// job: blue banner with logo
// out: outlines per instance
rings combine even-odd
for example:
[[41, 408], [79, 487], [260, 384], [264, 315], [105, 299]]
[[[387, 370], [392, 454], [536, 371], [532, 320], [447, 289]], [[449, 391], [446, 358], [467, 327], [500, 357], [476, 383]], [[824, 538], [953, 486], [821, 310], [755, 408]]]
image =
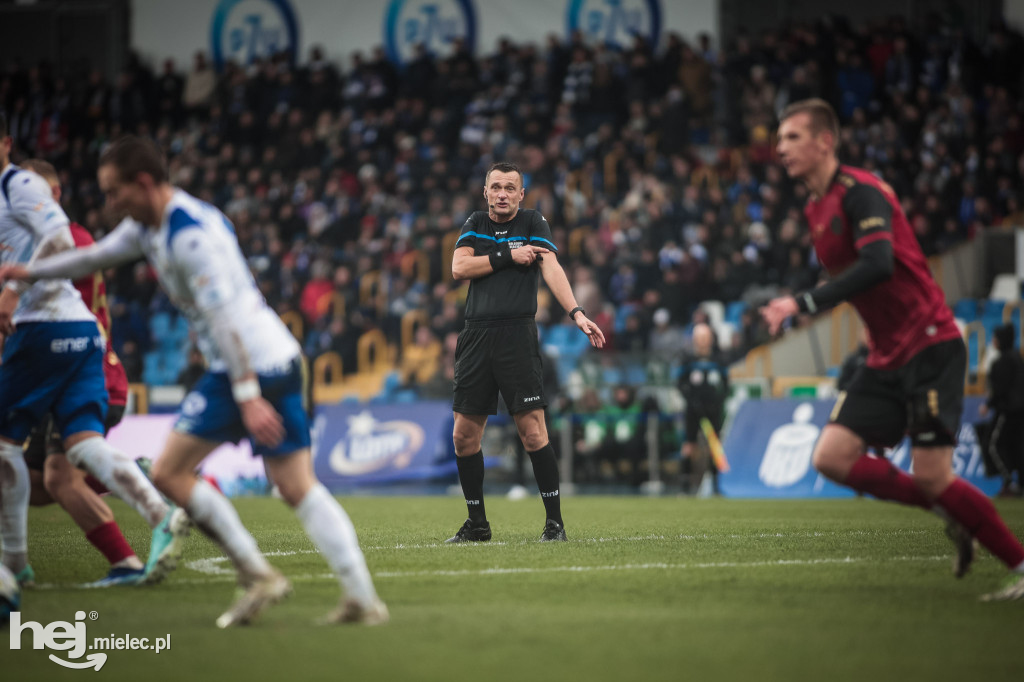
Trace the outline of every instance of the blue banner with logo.
[[427, 401], [410, 404], [341, 404], [318, 407], [313, 422], [313, 449], [315, 473], [321, 482], [329, 488], [425, 481], [454, 475], [457, 471], [452, 446], [453, 417], [450, 403], [443, 401]]
[[[779, 498], [850, 497], [855, 493], [824, 478], [813, 467], [811, 460], [814, 446], [822, 429], [828, 421], [835, 400], [776, 399], [747, 401], [741, 406], [734, 419], [724, 445], [731, 469], [729, 473], [720, 475], [720, 486], [724, 495], [735, 497]], [[990, 496], [1000, 490], [1000, 478], [985, 478], [982, 454], [974, 424], [978, 419], [978, 408], [984, 398], [968, 396], [964, 403], [958, 446], [954, 451], [954, 471]], [[911, 466], [909, 440], [905, 439], [898, 447], [885, 453], [895, 465], [908, 472]]]

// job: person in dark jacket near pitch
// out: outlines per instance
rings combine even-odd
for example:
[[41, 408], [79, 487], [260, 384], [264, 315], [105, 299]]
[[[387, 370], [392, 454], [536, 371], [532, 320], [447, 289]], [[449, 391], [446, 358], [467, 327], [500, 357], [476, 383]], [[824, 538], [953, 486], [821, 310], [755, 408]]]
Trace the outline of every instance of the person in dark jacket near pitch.
[[1024, 463], [1024, 360], [1014, 346], [1015, 328], [1011, 323], [995, 329], [993, 340], [1000, 356], [992, 365], [988, 378], [989, 397], [979, 409], [982, 416], [993, 413], [989, 451], [989, 455], [998, 468], [1003, 479], [1003, 486], [999, 496], [1017, 496], [1021, 494], [1022, 470]]

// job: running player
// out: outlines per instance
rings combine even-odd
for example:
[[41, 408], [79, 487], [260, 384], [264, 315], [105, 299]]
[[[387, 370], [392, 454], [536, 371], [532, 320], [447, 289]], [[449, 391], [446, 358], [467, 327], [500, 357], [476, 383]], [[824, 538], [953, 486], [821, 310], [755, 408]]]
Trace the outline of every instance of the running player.
[[[5, 337], [0, 375], [0, 533], [3, 563], [24, 582], [32, 578], [27, 555], [27, 513], [31, 486], [22, 446], [30, 432], [51, 413], [69, 463], [84, 469], [138, 511], [154, 531], [147, 568], [147, 581], [156, 582], [173, 568], [188, 526], [186, 514], [169, 506], [131, 459], [114, 449], [102, 437], [107, 406], [103, 362], [106, 343], [94, 317], [69, 281], [32, 283], [9, 282], [0, 294], [0, 331]], [[53, 198], [49, 185], [39, 176], [10, 163], [11, 142], [4, 117], [0, 118], [0, 263], [25, 265], [51, 254], [75, 250], [67, 216]]]
[[[879, 498], [935, 510], [951, 522], [947, 530], [958, 549], [953, 572], [960, 578], [973, 560], [973, 536], [1020, 577], [1005, 589], [983, 596], [987, 601], [1024, 598], [1024, 548], [1003, 522], [990, 499], [953, 472], [952, 459], [961, 415], [967, 352], [943, 293], [931, 277], [925, 258], [893, 190], [869, 171], [842, 165], [838, 162], [839, 126], [835, 111], [821, 99], [793, 103], [782, 112], [777, 151], [790, 177], [804, 182], [811, 193], [805, 209], [817, 256], [834, 278], [814, 290], [774, 299], [760, 311], [774, 334], [796, 313], [813, 313], [847, 300], [854, 305], [868, 330], [870, 350], [867, 360], [840, 397], [812, 455], [815, 468], [830, 479]], [[867, 455], [867, 446], [893, 446], [907, 434], [912, 443], [913, 476], [906, 474], [884, 459]]]
[[378, 598], [349, 517], [312, 472], [309, 426], [304, 401], [300, 349], [293, 336], [261, 296], [236, 239], [232, 225], [220, 211], [169, 184], [162, 153], [152, 142], [130, 135], [114, 141], [99, 159], [98, 180], [111, 210], [128, 216], [114, 231], [89, 248], [67, 252], [24, 266], [3, 269], [0, 279], [44, 279], [74, 277], [146, 256], [169, 296], [188, 318], [210, 368], [184, 400], [178, 420], [152, 470], [153, 481], [164, 494], [187, 510], [194, 523], [223, 549], [237, 569], [244, 593], [216, 622], [222, 628], [249, 622], [267, 606], [285, 597], [292, 590], [289, 581], [269, 564], [241, 522], [232, 504], [206, 481], [192, 474], [205, 457], [223, 442], [249, 437], [255, 453], [264, 456], [269, 476], [286, 502], [295, 509], [307, 532], [334, 571], [345, 593], [337, 609], [327, 616], [327, 622], [378, 624], [388, 621], [388, 609]]
[[[144, 566], [123, 535], [109, 507], [99, 495], [106, 490], [100, 483], [80, 469], [71, 465], [62, 451], [59, 434], [53, 432], [52, 417], [48, 417], [45, 423], [34, 429], [25, 446], [25, 458], [28, 465], [32, 484], [30, 505], [41, 506], [56, 502], [65, 510], [82, 530], [88, 540], [110, 563], [109, 574], [89, 586], [96, 587], [140, 583], [145, 575]], [[125, 371], [112, 347], [105, 284], [99, 272], [73, 282], [85, 304], [95, 316], [107, 341], [103, 365], [108, 404], [105, 426], [107, 432], [122, 419], [126, 407], [128, 382]], [[61, 189], [58, 175], [52, 164], [40, 159], [30, 159], [22, 162], [20, 166], [41, 176], [49, 185], [55, 202], [60, 203]], [[76, 249], [95, 243], [91, 235], [82, 225], [71, 222], [70, 228]]]

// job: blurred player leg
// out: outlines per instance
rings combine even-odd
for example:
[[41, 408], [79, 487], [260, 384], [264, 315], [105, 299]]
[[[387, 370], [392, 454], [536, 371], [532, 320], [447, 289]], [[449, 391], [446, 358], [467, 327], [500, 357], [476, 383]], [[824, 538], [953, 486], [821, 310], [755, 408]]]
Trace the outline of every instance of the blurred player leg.
[[66, 511], [85, 534], [87, 540], [107, 559], [111, 566], [109, 574], [92, 585], [99, 587], [120, 584], [135, 584], [141, 581], [144, 575], [144, 566], [128, 543], [115, 520], [111, 509], [87, 483], [87, 474], [73, 466], [63, 454], [51, 454], [46, 461], [44, 482], [47, 492]]
[[79, 432], [65, 439], [64, 448], [68, 459], [73, 465], [84, 469], [102, 483], [109, 490], [133, 507], [146, 521], [151, 528], [155, 528], [168, 518], [171, 510], [146, 476], [131, 458], [113, 448], [97, 432]]
[[1020, 573], [1024, 573], [1024, 548], [1002, 520], [990, 499], [973, 486], [955, 475], [952, 468], [953, 449], [949, 447], [937, 447], [933, 448], [915, 447], [912, 451], [914, 466], [914, 478], [925, 494], [934, 497], [939, 505], [954, 519], [963, 525], [986, 548], [1009, 568]]
[[[290, 592], [290, 584], [265, 560], [252, 536], [244, 527], [235, 509], [228, 499], [206, 481], [195, 476], [194, 471], [205, 457], [217, 447], [219, 443], [173, 431], [168, 438], [162, 454], [153, 467], [151, 474], [158, 489], [187, 512], [193, 523], [222, 549], [238, 571], [240, 583], [247, 591], [231, 609], [218, 619], [218, 626], [225, 627], [248, 622], [267, 606], [281, 599]], [[168, 551], [167, 560], [176, 562], [177, 558], [174, 551]]]
[[22, 574], [28, 570], [27, 549], [27, 515], [30, 493], [29, 471], [24, 459], [22, 446], [5, 440], [0, 440], [0, 550], [2, 550], [2, 563], [23, 583], [28, 582]]
[[835, 482], [848, 486], [859, 492], [870, 494], [879, 499], [930, 509], [933, 505], [920, 491], [911, 477], [892, 465], [888, 460], [867, 455], [865, 441], [851, 430], [841, 424], [831, 423], [824, 428], [814, 451], [813, 460], [816, 470]]
[[278, 457], [265, 456], [268, 472], [286, 502], [294, 508], [308, 535], [324, 557], [337, 577], [344, 593], [340, 607], [327, 616], [326, 623], [361, 622], [370, 625], [382, 624], [388, 621], [388, 610], [378, 597], [354, 528], [349, 517], [340, 504], [314, 476], [309, 449], [304, 449], [292, 454]]

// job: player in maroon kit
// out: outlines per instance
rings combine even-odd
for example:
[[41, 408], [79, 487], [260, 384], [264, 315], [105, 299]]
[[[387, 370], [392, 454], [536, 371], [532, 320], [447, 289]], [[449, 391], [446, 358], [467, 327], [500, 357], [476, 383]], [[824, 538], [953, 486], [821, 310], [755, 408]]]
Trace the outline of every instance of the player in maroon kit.
[[[839, 124], [835, 112], [825, 100], [811, 99], [790, 104], [782, 113], [776, 150], [790, 177], [802, 181], [811, 192], [805, 210], [817, 256], [833, 279], [810, 291], [774, 299], [760, 311], [774, 335], [793, 314], [815, 312], [848, 300], [855, 308], [869, 331], [869, 358], [840, 396], [812, 456], [816, 469], [828, 478], [875, 497], [930, 509], [949, 521], [947, 532], [958, 548], [953, 570], [958, 578], [966, 572], [973, 558], [972, 536], [1020, 577], [1004, 589], [984, 596], [985, 600], [1024, 599], [1024, 548], [1003, 522], [989, 498], [953, 473], [952, 462], [962, 408], [967, 353], [942, 292], [930, 275], [923, 253], [892, 189], [871, 173], [838, 163]], [[886, 460], [866, 454], [867, 446], [893, 446], [907, 433], [912, 441], [913, 476], [906, 474]]]
[[[71, 464], [63, 454], [59, 436], [49, 433], [51, 421], [33, 431], [27, 443], [25, 455], [32, 483], [31, 504], [37, 506], [49, 504], [55, 501], [68, 513], [85, 534], [87, 539], [107, 558], [111, 566], [108, 575], [91, 585], [99, 587], [121, 584], [136, 584], [144, 578], [144, 567], [122, 534], [109, 507], [97, 493], [107, 492], [97, 480]], [[125, 371], [112, 347], [105, 285], [101, 273], [95, 273], [74, 282], [87, 307], [91, 310], [107, 339], [107, 348], [104, 357], [104, 372], [108, 397], [108, 411], [106, 425], [108, 430], [119, 422], [125, 411], [128, 383]], [[30, 159], [20, 165], [40, 175], [49, 183], [58, 203], [60, 195], [59, 179], [53, 166], [45, 161]], [[85, 227], [71, 222], [70, 229], [77, 249], [95, 242]]]

